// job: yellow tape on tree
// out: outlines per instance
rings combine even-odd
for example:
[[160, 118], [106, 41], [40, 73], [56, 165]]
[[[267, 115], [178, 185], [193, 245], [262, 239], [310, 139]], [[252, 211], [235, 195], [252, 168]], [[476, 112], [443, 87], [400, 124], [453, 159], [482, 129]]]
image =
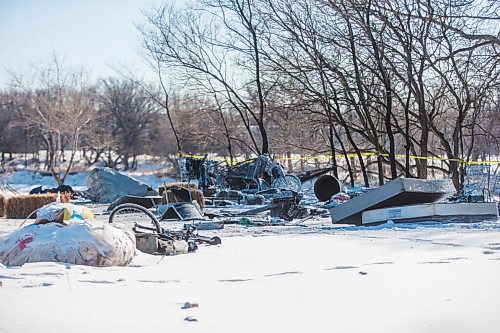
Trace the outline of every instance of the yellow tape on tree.
[[[458, 162], [464, 165], [477, 165], [486, 164], [490, 165], [495, 164], [500, 164], [500, 161], [471, 161], [467, 162], [466, 160], [457, 158], [446, 158], [423, 156], [414, 156], [412, 155], [408, 157], [412, 158], [410, 159], [441, 161]], [[331, 159], [334, 157], [331, 155], [315, 155], [313, 156], [289, 157], [282, 157], [274, 159], [277, 161], [291, 161], [310, 160], [327, 159]], [[176, 157], [189, 157], [193, 158], [202, 159], [206, 157], [201, 155], [188, 154], [178, 151], [176, 153]], [[361, 155], [366, 157], [373, 156], [378, 156], [389, 157], [389, 154], [385, 153], [369, 152], [362, 152]], [[344, 156], [350, 158], [357, 157], [357, 154], [353, 153], [349, 153], [344, 155], [342, 154], [335, 156], [338, 158]], [[229, 160], [223, 157], [212, 157], [209, 159], [213, 160], [230, 162]], [[404, 158], [407, 156], [403, 154], [397, 154], [395, 158]], [[234, 164], [238, 162], [233, 162]]]
[[[466, 160], [457, 158], [446, 158], [423, 156], [416, 156], [410, 155], [409, 157], [412, 159], [441, 161], [458, 162], [467, 165], [493, 164], [500, 164], [500, 161], [471, 161], [467, 162]], [[331, 155], [317, 155], [315, 156], [289, 157], [276, 158], [277, 161], [301, 160], [322, 159], [331, 159], [334, 157]], [[385, 153], [367, 152], [362, 152], [361, 155], [366, 157], [373, 156], [378, 156], [389, 157], [389, 154]], [[342, 154], [335, 156], [338, 158], [342, 156], [345, 156], [349, 158], [357, 157], [357, 154], [353, 153], [347, 154]], [[396, 154], [396, 158], [404, 158], [407, 156], [403, 154]]]

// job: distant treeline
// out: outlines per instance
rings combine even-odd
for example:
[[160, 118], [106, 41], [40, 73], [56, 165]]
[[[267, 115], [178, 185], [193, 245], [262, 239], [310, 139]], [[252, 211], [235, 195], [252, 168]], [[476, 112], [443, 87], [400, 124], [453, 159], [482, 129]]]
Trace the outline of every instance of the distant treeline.
[[[60, 149], [84, 149], [92, 154], [89, 163], [100, 160], [111, 166], [133, 167], [137, 154], [171, 155], [176, 150], [198, 154], [215, 153], [232, 159], [236, 156], [265, 153], [281, 156], [327, 154], [332, 156], [330, 164], [335, 174], [345, 175], [347, 181], [367, 184], [373, 176], [380, 182], [400, 176], [426, 178], [435, 170], [450, 176], [458, 188], [464, 179], [463, 160], [484, 159], [500, 155], [499, 5], [496, 1], [445, 1], [263, 0], [201, 0], [188, 7], [164, 5], [146, 11], [146, 24], [139, 27], [145, 55], [158, 75], [157, 84], [147, 84], [129, 75], [89, 85], [80, 73], [65, 71], [56, 59], [48, 68], [40, 68], [27, 80], [14, 74], [12, 89], [4, 91], [0, 97], [0, 152], [48, 150], [47, 168], [57, 164]], [[409, 156], [442, 157], [448, 159], [439, 164]], [[366, 150], [383, 154], [369, 159], [363, 155]]]

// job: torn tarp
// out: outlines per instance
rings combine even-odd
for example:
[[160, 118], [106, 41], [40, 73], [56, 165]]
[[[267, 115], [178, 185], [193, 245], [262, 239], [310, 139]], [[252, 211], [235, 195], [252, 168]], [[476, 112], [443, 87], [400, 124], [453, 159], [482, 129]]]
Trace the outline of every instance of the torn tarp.
[[131, 177], [114, 170], [107, 168], [95, 168], [90, 174], [87, 181], [88, 190], [84, 194], [93, 201], [104, 203], [111, 202], [126, 195], [141, 196], [155, 196], [159, 194], [149, 186]]

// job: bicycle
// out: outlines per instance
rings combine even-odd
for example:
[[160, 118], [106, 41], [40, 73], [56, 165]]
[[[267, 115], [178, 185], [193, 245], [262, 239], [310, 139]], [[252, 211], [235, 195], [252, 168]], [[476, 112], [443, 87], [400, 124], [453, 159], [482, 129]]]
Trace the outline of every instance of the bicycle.
[[111, 213], [107, 222], [117, 224], [123, 228], [131, 230], [136, 234], [145, 231], [152, 232], [158, 235], [159, 239], [176, 240], [193, 241], [197, 243], [202, 243], [212, 245], [217, 245], [221, 244], [221, 240], [219, 236], [209, 237], [200, 235], [195, 231], [197, 230], [196, 226], [191, 226], [186, 230], [174, 231], [162, 227], [157, 216], [150, 210], [142, 206], [130, 203], [126, 203], [116, 207]]

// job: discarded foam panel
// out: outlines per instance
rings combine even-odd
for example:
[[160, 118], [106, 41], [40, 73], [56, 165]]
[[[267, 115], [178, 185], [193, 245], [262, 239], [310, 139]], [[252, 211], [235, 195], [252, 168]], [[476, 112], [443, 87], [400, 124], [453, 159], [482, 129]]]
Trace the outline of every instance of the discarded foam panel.
[[498, 208], [496, 202], [480, 202], [476, 203], [436, 203], [412, 205], [400, 206], [369, 210], [362, 213], [362, 224], [364, 225], [385, 223], [390, 220], [394, 222], [407, 223], [430, 222], [479, 222], [486, 220], [497, 220], [499, 216]]
[[434, 180], [412, 179], [400, 178], [389, 182], [377, 188], [330, 209], [330, 213], [333, 223], [362, 225], [362, 215], [363, 211], [390, 207], [415, 204], [432, 203], [437, 201], [447, 195], [456, 191], [451, 180]]
[[[57, 195], [58, 194], [51, 193], [47, 194], [23, 195], [17, 195], [12, 197], [7, 200], [5, 207], [5, 213], [6, 217], [14, 219], [19, 218], [27, 218], [31, 213], [49, 203], [56, 201]], [[65, 194], [61, 194], [61, 202], [66, 203], [70, 202], [71, 198], [70, 192]]]

